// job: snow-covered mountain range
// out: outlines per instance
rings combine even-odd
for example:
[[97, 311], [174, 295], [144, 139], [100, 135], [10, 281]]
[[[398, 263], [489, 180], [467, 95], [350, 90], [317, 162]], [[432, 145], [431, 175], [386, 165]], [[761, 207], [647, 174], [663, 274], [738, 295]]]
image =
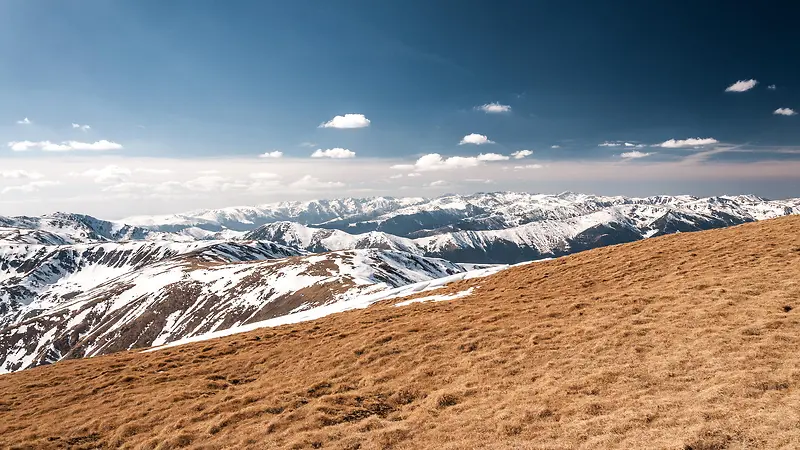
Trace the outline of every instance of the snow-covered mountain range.
[[91, 356], [124, 349], [158, 345], [349, 300], [383, 290], [463, 272], [477, 264], [507, 264], [558, 256], [597, 247], [672, 233], [708, 229], [800, 213], [800, 199], [769, 200], [753, 196], [725, 196], [705, 198], [686, 196], [659, 196], [643, 198], [607, 197], [569, 193], [554, 195], [503, 192], [444, 196], [432, 199], [387, 197], [278, 203], [253, 207], [237, 207], [162, 216], [133, 217], [114, 222], [80, 214], [56, 213], [40, 217], [0, 217], [0, 372], [17, 370], [70, 357]]

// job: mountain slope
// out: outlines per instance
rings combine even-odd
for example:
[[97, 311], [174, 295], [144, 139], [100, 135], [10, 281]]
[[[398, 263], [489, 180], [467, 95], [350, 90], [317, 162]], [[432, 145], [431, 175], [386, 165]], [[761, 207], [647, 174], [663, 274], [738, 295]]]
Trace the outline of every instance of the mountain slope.
[[[93, 356], [121, 350], [164, 344], [175, 340], [280, 316], [331, 303], [347, 301], [355, 296], [463, 272], [463, 267], [448, 262], [404, 253], [370, 249], [273, 260], [276, 253], [286, 249], [274, 244], [261, 254], [240, 244], [225, 244], [225, 251], [218, 244], [166, 258], [159, 262], [145, 262], [146, 254], [137, 254], [133, 259], [140, 262], [139, 266], [120, 265], [118, 273], [109, 265], [93, 270], [76, 271], [74, 276], [48, 287], [48, 295], [40, 294], [34, 304], [22, 309], [15, 319], [0, 328], [0, 372], [13, 371], [66, 358]], [[91, 278], [95, 285], [87, 287], [86, 277], [98, 272], [104, 274], [118, 274], [101, 281]]]
[[306, 254], [302, 251], [268, 242], [220, 242], [208, 241], [187, 243], [131, 241], [122, 243], [113, 242], [54, 246], [30, 245], [0, 245], [0, 328], [19, 320], [36, 315], [45, 310], [118, 276], [177, 255], [195, 252], [204, 259], [231, 262], [281, 258]]
[[146, 353], [123, 352], [96, 358], [63, 362], [0, 377], [0, 445], [38, 448], [145, 446], [227, 448], [554, 448], [656, 448], [715, 449], [800, 447], [800, 355], [800, 320], [797, 316], [800, 286], [800, 217], [788, 217], [719, 230], [677, 234], [594, 250], [499, 272], [494, 276], [451, 284], [436, 293], [453, 300], [422, 302], [400, 307], [396, 300], [303, 323], [272, 328]]

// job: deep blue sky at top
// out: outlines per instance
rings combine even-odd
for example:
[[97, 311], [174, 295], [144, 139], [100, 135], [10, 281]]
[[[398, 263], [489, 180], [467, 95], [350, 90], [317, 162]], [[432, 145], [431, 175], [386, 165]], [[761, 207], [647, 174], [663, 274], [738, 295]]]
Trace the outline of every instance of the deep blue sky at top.
[[[712, 137], [729, 144], [794, 145], [800, 143], [798, 121], [770, 114], [778, 107], [800, 108], [798, 3], [770, 1], [745, 5], [725, 1], [618, 1], [336, 0], [251, 1], [171, 0], [106, 1], [6, 0], [0, 3], [0, 123], [11, 124], [25, 116], [54, 129], [72, 122], [89, 123], [97, 136], [121, 142], [138, 155], [200, 156], [253, 154], [280, 148], [289, 156], [308, 156], [301, 142], [312, 142], [323, 148], [348, 147], [363, 157], [409, 156], [426, 153], [461, 154], [483, 150], [455, 145], [464, 134], [482, 133], [498, 143], [493, 152], [530, 148], [554, 159], [593, 158], [604, 153], [596, 144], [608, 139], [657, 143], [673, 138]], [[363, 113], [373, 122], [371, 128], [359, 130], [316, 129], [321, 122], [343, 113]], [[495, 101], [513, 106], [510, 115], [489, 115], [473, 110], [475, 106]], [[736, 95], [722, 91], [734, 81], [751, 78], [760, 80], [756, 89]], [[50, 138], [24, 135], [32, 131], [5, 127], [0, 132], [5, 140]]]

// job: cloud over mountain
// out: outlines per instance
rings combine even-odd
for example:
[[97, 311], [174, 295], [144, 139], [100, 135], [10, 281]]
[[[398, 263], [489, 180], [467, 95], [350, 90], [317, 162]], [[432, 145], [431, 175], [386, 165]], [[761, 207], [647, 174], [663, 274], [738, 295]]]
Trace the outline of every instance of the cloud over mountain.
[[511, 153], [511, 156], [515, 159], [522, 159], [528, 156], [530, 156], [534, 153], [530, 150], [520, 150], [515, 152]]
[[313, 158], [324, 158], [341, 159], [354, 158], [356, 155], [356, 153], [348, 149], [340, 148], [333, 148], [331, 149], [325, 149], [327, 150], [318, 149], [310, 156]]
[[668, 148], [682, 148], [695, 147], [716, 144], [720, 142], [713, 138], [690, 138], [682, 140], [671, 139], [660, 144], [658, 144], [659, 147]]
[[329, 121], [322, 123], [319, 128], [354, 129], [367, 127], [370, 125], [371, 121], [362, 114], [347, 114], [343, 115], [338, 115]]
[[487, 136], [479, 134], [473, 133], [463, 137], [459, 144], [460, 145], [471, 144], [476, 145], [491, 144], [495, 142], [490, 140], [489, 140]]
[[12, 151], [26, 151], [37, 148], [43, 151], [50, 152], [87, 151], [102, 151], [119, 150], [124, 147], [120, 144], [106, 140], [102, 140], [94, 142], [66, 141], [60, 143], [56, 143], [49, 141], [29, 141], [12, 141], [7, 144]]
[[648, 153], [639, 151], [637, 150], [633, 150], [635, 151], [625, 152], [620, 154], [620, 157], [627, 159], [636, 159], [646, 157], [651, 155], [653, 153]]

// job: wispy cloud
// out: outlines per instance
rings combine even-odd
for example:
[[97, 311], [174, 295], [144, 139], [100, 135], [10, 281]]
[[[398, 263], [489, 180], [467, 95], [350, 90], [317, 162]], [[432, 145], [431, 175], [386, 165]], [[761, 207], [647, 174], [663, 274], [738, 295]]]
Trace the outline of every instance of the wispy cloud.
[[463, 137], [459, 144], [460, 145], [471, 144], [476, 145], [491, 144], [495, 142], [489, 140], [487, 136], [479, 134], [473, 133]]
[[529, 150], [521, 150], [511, 153], [511, 156], [515, 159], [522, 159], [533, 154], [533, 152]]
[[276, 179], [280, 177], [279, 175], [275, 173], [265, 172], [260, 172], [256, 173], [252, 173], [248, 176], [253, 179]]
[[173, 173], [174, 172], [170, 169], [148, 168], [137, 168], [136, 167], [135, 172], [139, 173], [143, 173], [157, 175], [164, 175]]
[[485, 154], [481, 153], [476, 157], [478, 161], [503, 161], [511, 159], [507, 156], [495, 153], [487, 153]]
[[755, 87], [758, 83], [758, 81], [754, 79], [747, 80], [740, 80], [727, 87], [724, 92], [744, 92], [749, 90]]
[[362, 128], [370, 126], [371, 121], [362, 114], [346, 114], [344, 115], [338, 115], [329, 121], [322, 123], [318, 128], [326, 128], [349, 129]]
[[445, 187], [450, 185], [447, 181], [443, 180], [437, 180], [428, 184], [427, 186], [432, 187]]
[[526, 164], [528, 165], [514, 166], [514, 170], [534, 170], [543, 168], [544, 167], [540, 164]]
[[776, 90], [777, 88], [775, 84], [773, 84], [768, 86], [767, 85], [767, 89], [772, 90]]
[[118, 183], [125, 181], [132, 175], [132, 171], [127, 168], [114, 165], [110, 165], [96, 169], [91, 169], [81, 172], [73, 172], [68, 175], [75, 176], [92, 178], [94, 182], [99, 184]]
[[298, 145], [301, 147], [313, 148], [313, 147], [317, 146], [317, 144], [313, 142], [303, 142]]
[[55, 186], [62, 184], [58, 181], [46, 180], [39, 180], [37, 181], [33, 181], [26, 184], [14, 186], [9, 186], [2, 189], [0, 193], [4, 194], [16, 192], [23, 192], [28, 193], [38, 191], [43, 188]]
[[333, 148], [331, 149], [325, 149], [327, 150], [318, 149], [310, 156], [313, 158], [324, 158], [341, 159], [354, 158], [356, 155], [356, 153], [348, 149], [340, 148]]
[[690, 139], [680, 140], [671, 139], [660, 144], [658, 144], [659, 147], [668, 148], [683, 148], [696, 147], [714, 144], [718, 143], [717, 139], [711, 138], [688, 138]]
[[274, 150], [276, 151], [266, 152], [258, 156], [261, 158], [270, 158], [275, 159], [280, 158], [284, 155], [282, 151]]
[[311, 175], [306, 175], [289, 185], [294, 188], [301, 189], [314, 190], [319, 189], [338, 188], [346, 186], [341, 182], [326, 181], [322, 181], [315, 177]]
[[607, 141], [597, 145], [600, 147], [618, 147], [622, 145], [622, 143]]
[[39, 179], [43, 177], [43, 175], [37, 172], [30, 172], [25, 170], [17, 169], [12, 170], [0, 171], [0, 178], [13, 179]]
[[549, 148], [554, 149], [558, 149], [562, 147], [559, 145], [553, 145]]
[[646, 157], [651, 155], [653, 153], [642, 152], [637, 150], [633, 150], [635, 151], [625, 152], [620, 154], [620, 157], [627, 159], [636, 159]]
[[494, 114], [501, 113], [506, 113], [511, 111], [511, 105], [504, 105], [497, 102], [494, 102], [475, 107], [480, 110], [486, 113]]
[[778, 115], [788, 116], [792, 116], [797, 114], [797, 112], [790, 108], [777, 108], [773, 113], [773, 114]]
[[28, 125], [32, 124], [32, 121], [27, 117], [24, 118], [24, 119], [16, 121], [17, 124], [26, 125]]
[[106, 140], [101, 140], [92, 143], [76, 141], [65, 141], [61, 143], [54, 143], [50, 141], [12, 141], [7, 144], [12, 151], [25, 151], [38, 148], [43, 151], [52, 152], [83, 151], [103, 151], [118, 150], [124, 147], [120, 144]]
[[75, 123], [73, 123], [71, 124], [73, 129], [77, 129], [85, 132], [91, 129], [92, 128], [88, 125], [83, 125]]

